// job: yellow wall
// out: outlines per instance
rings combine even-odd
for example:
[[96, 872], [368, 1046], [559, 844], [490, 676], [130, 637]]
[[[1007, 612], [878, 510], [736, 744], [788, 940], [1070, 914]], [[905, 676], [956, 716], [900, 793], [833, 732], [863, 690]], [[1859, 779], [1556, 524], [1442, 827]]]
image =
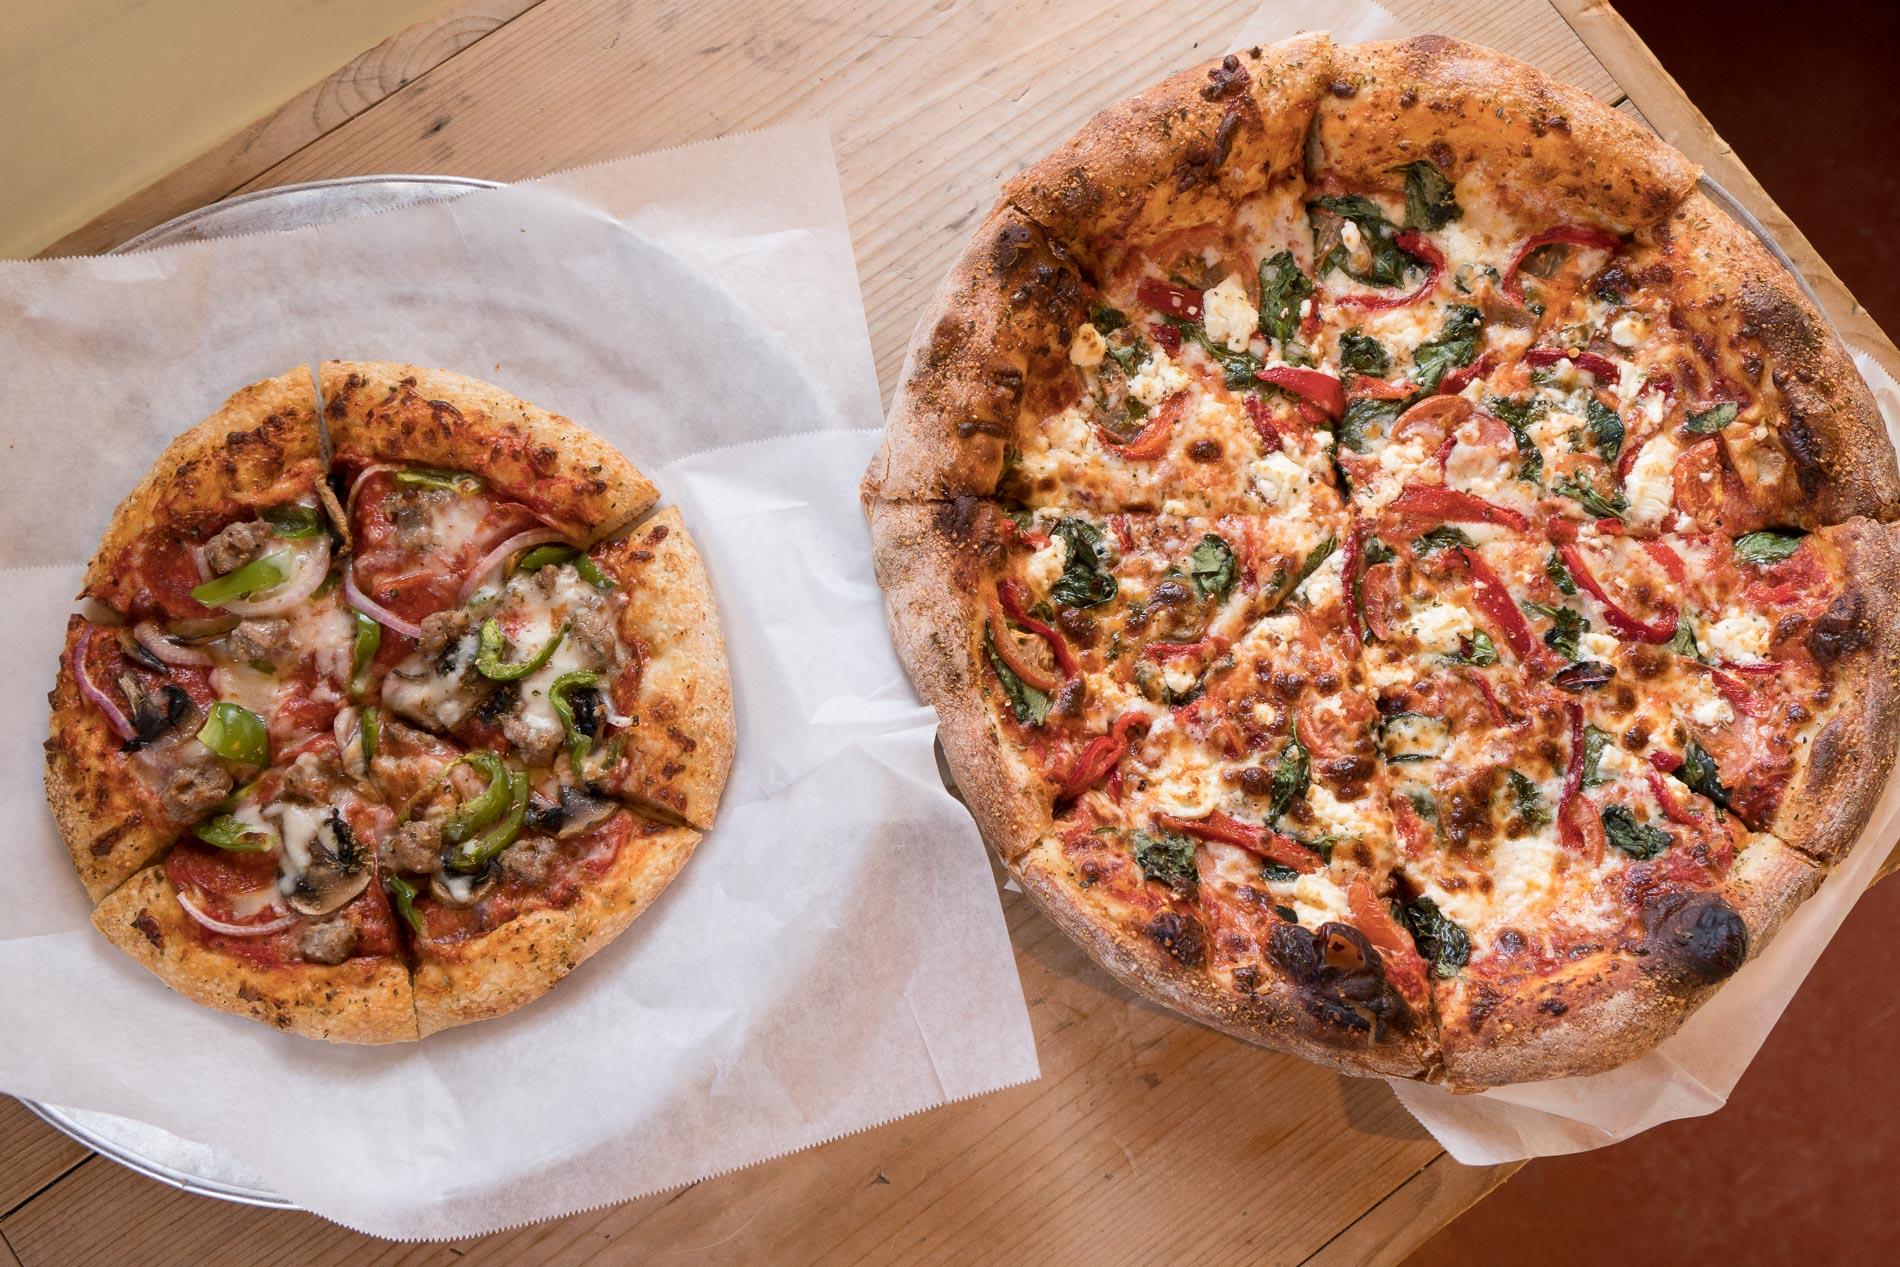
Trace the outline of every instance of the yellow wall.
[[433, 10], [441, 0], [0, 0], [0, 243], [0, 256], [29, 256]]

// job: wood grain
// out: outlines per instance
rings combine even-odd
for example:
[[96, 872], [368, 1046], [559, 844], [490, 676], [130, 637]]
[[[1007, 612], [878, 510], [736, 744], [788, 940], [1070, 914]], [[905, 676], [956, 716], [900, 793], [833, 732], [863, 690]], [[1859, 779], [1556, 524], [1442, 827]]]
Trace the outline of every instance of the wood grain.
[[398, 92], [450, 57], [504, 26], [540, 0], [451, 0], [435, 13], [392, 36], [216, 146], [44, 248], [42, 256], [99, 253], [178, 214], [223, 199], [263, 171], [392, 94]]
[[1306, 1267], [1356, 1267], [1399, 1263], [1434, 1234], [1433, 1225], [1444, 1208], [1466, 1209], [1497, 1188], [1525, 1163], [1520, 1162], [1488, 1167], [1467, 1167], [1442, 1154], [1307, 1260]]
[[9, 1098], [0, 1097], [0, 1216], [16, 1208], [82, 1162], [90, 1154], [87, 1149], [53, 1130], [19, 1103]]

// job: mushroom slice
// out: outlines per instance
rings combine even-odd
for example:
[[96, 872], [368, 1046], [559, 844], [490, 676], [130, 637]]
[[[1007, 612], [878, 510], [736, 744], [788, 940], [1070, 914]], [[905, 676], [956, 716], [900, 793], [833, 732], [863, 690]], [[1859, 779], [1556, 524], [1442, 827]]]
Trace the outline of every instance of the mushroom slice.
[[478, 875], [460, 875], [439, 871], [430, 875], [430, 893], [438, 901], [450, 906], [461, 907], [471, 906], [485, 898], [497, 884], [497, 868], [491, 866]]
[[292, 910], [310, 916], [327, 915], [343, 907], [367, 888], [374, 872], [369, 851], [350, 828], [340, 812], [333, 809], [313, 839], [309, 864], [285, 884], [285, 900]]
[[566, 785], [561, 788], [559, 807], [560, 824], [553, 832], [558, 839], [568, 839], [590, 830], [611, 816], [618, 807], [616, 802], [592, 794], [574, 785]]

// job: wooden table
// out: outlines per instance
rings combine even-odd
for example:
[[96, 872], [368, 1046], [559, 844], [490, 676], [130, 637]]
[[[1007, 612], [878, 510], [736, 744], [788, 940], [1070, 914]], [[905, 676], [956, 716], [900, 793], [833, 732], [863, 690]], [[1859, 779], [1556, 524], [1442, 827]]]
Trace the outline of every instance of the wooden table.
[[[308, 1215], [250, 1209], [184, 1195], [92, 1155], [0, 1098], [0, 1267], [123, 1261], [555, 1262], [607, 1257], [769, 1261], [1007, 1257], [1038, 1262], [1217, 1259], [1291, 1263], [1394, 1262], [1516, 1169], [1454, 1164], [1380, 1083], [1342, 1078], [1174, 1019], [1117, 987], [1017, 896], [1004, 899], [1044, 1069], [1043, 1079], [660, 1196], [456, 1245], [397, 1245], [371, 1240]], [[882, 385], [889, 392], [914, 318], [1000, 181], [1065, 136], [1103, 104], [1225, 47], [1254, 0], [1106, 7], [1069, 0], [900, 0], [871, 9], [833, 0], [696, 5], [688, 0], [454, 0], [434, 18], [392, 38], [234, 138], [48, 248], [49, 255], [103, 250], [166, 218], [239, 191], [361, 172], [443, 172], [508, 180], [818, 113], [832, 127]], [[1644, 118], [1747, 203], [1803, 265], [1837, 324], [1900, 375], [1900, 356], [1610, 7], [1595, 0], [1385, 0], [1414, 30], [1444, 29], [1512, 52]]]

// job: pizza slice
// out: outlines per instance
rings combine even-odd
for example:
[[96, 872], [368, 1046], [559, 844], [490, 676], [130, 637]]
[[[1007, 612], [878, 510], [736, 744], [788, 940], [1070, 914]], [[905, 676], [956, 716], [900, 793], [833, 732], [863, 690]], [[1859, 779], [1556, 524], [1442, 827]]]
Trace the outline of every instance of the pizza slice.
[[879, 576], [893, 597], [895, 635], [910, 670], [945, 719], [940, 736], [959, 773], [962, 794], [1007, 865], [1048, 912], [1127, 982], [1228, 1030], [1290, 1045], [1324, 1060], [1416, 1072], [1426, 1067], [1430, 1004], [1422, 962], [1386, 907], [1391, 831], [1370, 742], [1374, 717], [1356, 690], [1344, 592], [1343, 519], [1007, 513], [990, 503], [872, 506]]
[[138, 872], [96, 906], [93, 923], [114, 943], [186, 998], [312, 1037], [360, 1043], [403, 1041], [417, 1036], [409, 973], [393, 915], [378, 881], [380, 857], [394, 824], [394, 815], [363, 788], [367, 767], [323, 734], [280, 754], [281, 762], [216, 804], [162, 860]]
[[607, 943], [647, 908], [690, 856], [702, 833], [640, 815], [570, 775], [562, 764], [531, 770], [488, 748], [468, 748], [393, 719], [382, 724], [369, 765], [372, 780], [395, 821], [383, 851], [383, 883], [414, 955], [414, 1008], [421, 1036], [511, 1011], [534, 999]]

